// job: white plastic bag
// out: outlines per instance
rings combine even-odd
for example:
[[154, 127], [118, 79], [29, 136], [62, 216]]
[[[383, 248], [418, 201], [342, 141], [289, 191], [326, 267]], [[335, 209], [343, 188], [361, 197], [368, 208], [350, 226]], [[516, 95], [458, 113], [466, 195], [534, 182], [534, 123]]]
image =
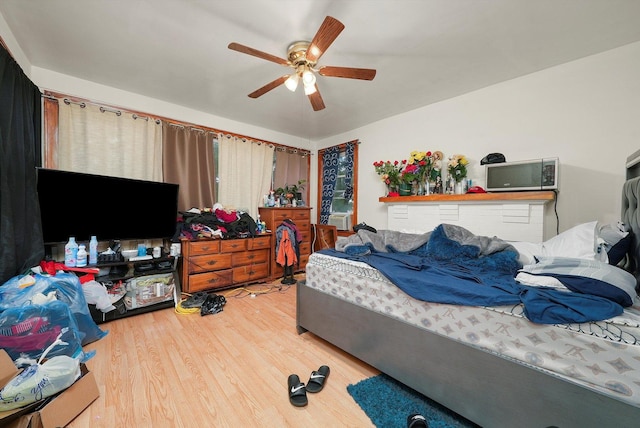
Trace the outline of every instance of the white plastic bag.
[[[41, 364], [42, 358], [35, 364], [28, 367], [11, 380], [0, 392], [0, 411], [5, 411], [23, 407], [58, 393], [72, 385], [81, 375], [79, 360], [65, 355], [59, 355], [52, 358]], [[65, 343], [60, 340], [61, 334], [56, 341], [43, 353], [43, 358], [54, 346]]]
[[84, 283], [82, 287], [86, 300], [88, 304], [95, 304], [97, 309], [105, 313], [116, 309], [112, 302], [106, 287], [102, 284], [96, 281], [89, 281]]

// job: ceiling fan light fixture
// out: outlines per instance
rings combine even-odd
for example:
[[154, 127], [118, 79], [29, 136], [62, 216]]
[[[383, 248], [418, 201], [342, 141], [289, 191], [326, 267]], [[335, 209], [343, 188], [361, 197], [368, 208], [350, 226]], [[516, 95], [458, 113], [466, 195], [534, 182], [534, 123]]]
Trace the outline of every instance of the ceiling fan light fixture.
[[289, 78], [285, 81], [285, 85], [290, 91], [295, 92], [297, 88], [299, 80], [299, 77], [297, 73], [294, 73], [289, 76]]
[[316, 92], [317, 91], [315, 83], [311, 84], [306, 84], [305, 82], [304, 87], [304, 92], [307, 96], [312, 94]]
[[302, 76], [302, 80], [305, 86], [310, 85], [315, 85], [316, 79], [316, 78], [313, 72], [308, 68], [307, 68], [303, 71]]

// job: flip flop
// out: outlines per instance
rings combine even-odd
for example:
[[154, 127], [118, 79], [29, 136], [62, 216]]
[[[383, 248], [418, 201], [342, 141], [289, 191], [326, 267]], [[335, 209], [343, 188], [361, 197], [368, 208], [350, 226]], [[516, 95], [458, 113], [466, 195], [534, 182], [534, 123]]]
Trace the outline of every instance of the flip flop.
[[423, 416], [419, 414], [412, 414], [408, 417], [407, 422], [407, 428], [428, 428], [428, 424], [426, 418]]
[[306, 392], [305, 384], [300, 381], [299, 377], [295, 374], [291, 374], [288, 379], [288, 387], [289, 399], [292, 405], [299, 407], [307, 406], [308, 402]]
[[310, 378], [307, 384], [306, 390], [311, 393], [315, 393], [319, 392], [323, 389], [325, 381], [328, 376], [330, 372], [330, 368], [326, 365], [322, 365], [318, 370], [311, 373]]

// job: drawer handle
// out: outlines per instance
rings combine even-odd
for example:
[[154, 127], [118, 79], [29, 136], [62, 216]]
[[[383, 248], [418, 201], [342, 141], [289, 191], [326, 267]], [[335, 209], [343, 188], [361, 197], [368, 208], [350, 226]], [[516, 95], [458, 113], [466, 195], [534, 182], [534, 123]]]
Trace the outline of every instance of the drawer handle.
[[206, 263], [210, 266], [212, 266], [218, 263], [217, 261], [213, 260]]
[[208, 282], [212, 284], [214, 284], [218, 282], [219, 280], [219, 278], [213, 278], [215, 279], [210, 279]]
[[248, 272], [250, 276], [254, 275], [256, 272], [252, 270], [251, 270]]
[[202, 250], [206, 252], [207, 251], [211, 248], [207, 246], [203, 246], [202, 249]]
[[253, 255], [249, 255], [246, 257], [250, 260], [252, 260], [257, 256]]

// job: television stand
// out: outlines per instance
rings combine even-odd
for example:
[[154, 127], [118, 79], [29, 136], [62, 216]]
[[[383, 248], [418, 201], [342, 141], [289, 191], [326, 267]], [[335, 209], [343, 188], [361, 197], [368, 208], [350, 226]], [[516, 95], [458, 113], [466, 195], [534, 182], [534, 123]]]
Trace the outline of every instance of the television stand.
[[[114, 305], [116, 309], [105, 313], [97, 309], [95, 305], [89, 304], [89, 311], [94, 321], [99, 324], [118, 319], [150, 312], [175, 306], [176, 296], [180, 295], [179, 277], [176, 273], [177, 257], [162, 257], [149, 260], [133, 260], [92, 265], [88, 267], [109, 268], [108, 274], [96, 277], [95, 280], [101, 283], [114, 293]], [[120, 294], [116, 293], [118, 287], [123, 288]]]

